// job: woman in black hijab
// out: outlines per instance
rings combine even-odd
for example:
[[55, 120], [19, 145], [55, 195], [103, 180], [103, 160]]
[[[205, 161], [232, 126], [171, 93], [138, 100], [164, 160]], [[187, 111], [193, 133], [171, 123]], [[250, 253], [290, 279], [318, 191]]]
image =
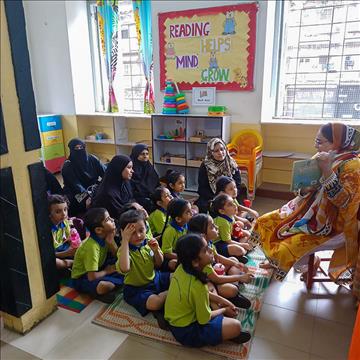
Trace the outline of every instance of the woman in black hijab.
[[159, 177], [149, 159], [149, 152], [147, 144], [138, 144], [133, 147], [130, 157], [133, 163], [133, 167], [134, 173], [131, 180], [131, 184], [134, 197], [138, 203], [142, 205], [149, 213], [153, 210], [152, 207], [152, 202], [150, 198], [151, 195], [159, 185]]
[[130, 180], [133, 174], [133, 164], [130, 158], [125, 155], [116, 155], [110, 162], [106, 169], [104, 177], [100, 185], [92, 202], [92, 207], [102, 207], [107, 209], [111, 217], [117, 221], [121, 214], [122, 209], [125, 204], [134, 200], [130, 182]]
[[89, 203], [89, 195], [88, 188], [99, 183], [104, 175], [105, 167], [96, 156], [87, 153], [86, 149], [86, 145], [82, 140], [75, 138], [69, 141], [68, 146], [70, 150], [70, 154], [68, 159], [64, 164], [62, 170], [62, 174], [64, 182], [64, 192], [70, 202], [70, 214], [73, 216], [86, 211], [86, 208]]

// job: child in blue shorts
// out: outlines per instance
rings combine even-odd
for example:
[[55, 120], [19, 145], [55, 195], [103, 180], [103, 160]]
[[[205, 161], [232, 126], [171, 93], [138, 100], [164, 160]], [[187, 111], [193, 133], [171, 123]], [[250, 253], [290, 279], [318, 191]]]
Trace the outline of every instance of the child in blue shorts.
[[167, 328], [161, 311], [165, 301], [170, 280], [170, 274], [167, 272], [162, 273], [154, 268], [160, 268], [163, 261], [163, 256], [158, 243], [155, 239], [146, 240], [146, 228], [144, 216], [142, 212], [135, 210], [129, 210], [120, 216], [119, 223], [121, 230], [121, 245], [118, 252], [118, 260], [116, 264], [117, 270], [125, 276], [123, 293], [125, 301], [134, 307], [143, 317], [151, 310], [157, 319], [161, 328]]
[[189, 202], [183, 199], [179, 198], [173, 198], [170, 202], [167, 209], [167, 215], [165, 224], [164, 229], [161, 236], [161, 248], [165, 258], [163, 269], [166, 270], [174, 271], [176, 267], [177, 263], [177, 254], [175, 253], [175, 249], [176, 243], [178, 238], [187, 233], [187, 224], [192, 217], [191, 206]]
[[89, 238], [84, 241], [78, 249], [75, 255], [72, 270], [72, 278], [76, 289], [80, 292], [88, 293], [101, 301], [107, 303], [111, 303], [115, 300], [116, 292], [115, 294], [116, 287], [122, 285], [123, 281], [123, 276], [117, 273], [114, 264], [116, 260], [117, 246], [114, 240], [115, 230], [115, 222], [110, 216], [107, 210], [103, 208], [92, 208], [86, 213], [84, 221], [87, 228], [90, 232]]
[[[224, 312], [231, 313], [235, 317], [237, 313], [236, 308], [228, 301], [214, 294], [209, 294], [206, 275], [203, 271], [204, 267], [209, 265], [213, 260], [212, 252], [204, 238], [197, 234], [190, 233], [181, 237], [177, 242], [176, 249], [179, 264], [173, 276], [165, 303], [165, 319], [168, 321], [170, 330], [177, 341], [186, 346], [195, 347], [200, 347], [208, 345], [217, 345], [224, 341], [231, 340], [239, 343], [243, 343], [249, 341], [251, 337], [248, 332], [241, 332], [241, 325], [239, 321], [233, 318], [223, 316]], [[221, 306], [216, 310], [211, 310], [210, 305], [210, 301], [214, 301]]]
[[159, 186], [161, 187], [156, 188], [154, 192], [151, 196], [151, 198], [156, 208], [149, 216], [149, 222], [152, 232], [154, 236], [160, 236], [164, 229], [165, 223], [166, 221], [167, 209], [169, 202], [174, 198], [171, 194], [169, 189], [163, 186]]
[[147, 210], [140, 204], [136, 202], [130, 202], [126, 204], [125, 204], [121, 210], [121, 215], [129, 210], [137, 210], [141, 212], [144, 216], [145, 223], [146, 229], [146, 239], [149, 240], [153, 239], [153, 234], [148, 220], [149, 218], [149, 216]]
[[240, 243], [236, 241], [232, 240], [233, 226], [235, 222], [235, 216], [237, 212], [237, 207], [234, 203], [232, 198], [226, 194], [219, 194], [212, 200], [211, 205], [211, 210], [215, 217], [214, 220], [215, 225], [218, 227], [219, 233], [219, 237], [214, 242], [216, 248], [218, 253], [226, 257], [234, 256], [238, 258], [241, 262], [247, 262], [247, 258], [243, 256], [247, 253], [245, 247], [249, 248], [249, 244], [245, 243]]
[[[55, 194], [49, 196], [48, 199], [49, 216], [52, 224], [51, 229], [56, 259], [56, 266], [58, 270], [70, 269], [73, 263], [73, 258], [77, 248], [81, 240], [75, 228], [71, 229], [72, 223], [68, 216], [68, 200], [64, 196]], [[79, 242], [75, 244], [71, 242], [71, 232], [76, 233]]]

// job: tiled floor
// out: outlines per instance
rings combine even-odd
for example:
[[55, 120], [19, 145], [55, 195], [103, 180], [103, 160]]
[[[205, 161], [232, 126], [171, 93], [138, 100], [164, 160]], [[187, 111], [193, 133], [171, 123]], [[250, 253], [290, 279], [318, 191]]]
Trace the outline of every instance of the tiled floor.
[[[249, 359], [299, 359], [303, 360], [338, 359], [346, 359], [356, 312], [351, 294], [344, 288], [330, 283], [315, 284], [312, 290], [308, 292], [296, 273], [292, 271], [282, 284], [273, 280], [267, 291], [253, 341]], [[95, 325], [90, 322], [103, 304], [93, 301], [82, 313], [76, 314], [61, 308], [23, 337], [19, 335], [1, 328], [1, 359], [129, 359], [212, 360], [221, 358], [196, 350], [183, 348], [160, 343], [110, 330]], [[284, 202], [271, 199], [257, 198], [254, 207], [262, 213], [272, 210], [280, 206]]]

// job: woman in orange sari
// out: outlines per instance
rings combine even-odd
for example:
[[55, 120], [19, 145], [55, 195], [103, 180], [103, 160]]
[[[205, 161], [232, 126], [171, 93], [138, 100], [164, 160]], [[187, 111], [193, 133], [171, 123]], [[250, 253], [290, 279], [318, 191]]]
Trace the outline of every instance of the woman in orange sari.
[[314, 156], [322, 173], [319, 186], [301, 189], [296, 197], [280, 209], [273, 211], [258, 218], [251, 237], [251, 243], [260, 245], [269, 261], [271, 266], [275, 267], [275, 279], [283, 280], [291, 268], [306, 264], [306, 260], [310, 254], [328, 248], [335, 248], [329, 267], [329, 275], [335, 282], [340, 278], [351, 278], [355, 267], [358, 254], [358, 227], [357, 216], [360, 200], [360, 160], [357, 153], [360, 145], [360, 133], [354, 128], [338, 123], [328, 124], [321, 127], [315, 140], [315, 147], [318, 151]]

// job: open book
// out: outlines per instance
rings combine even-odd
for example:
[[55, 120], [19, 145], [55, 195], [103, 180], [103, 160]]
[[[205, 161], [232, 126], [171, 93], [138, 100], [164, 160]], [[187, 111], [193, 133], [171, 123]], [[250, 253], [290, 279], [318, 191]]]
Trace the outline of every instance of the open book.
[[321, 176], [321, 172], [318, 166], [317, 159], [308, 159], [306, 160], [294, 161], [293, 165], [292, 174], [292, 181], [290, 189], [292, 191], [297, 191], [298, 189], [310, 186], [314, 186], [318, 184]]

